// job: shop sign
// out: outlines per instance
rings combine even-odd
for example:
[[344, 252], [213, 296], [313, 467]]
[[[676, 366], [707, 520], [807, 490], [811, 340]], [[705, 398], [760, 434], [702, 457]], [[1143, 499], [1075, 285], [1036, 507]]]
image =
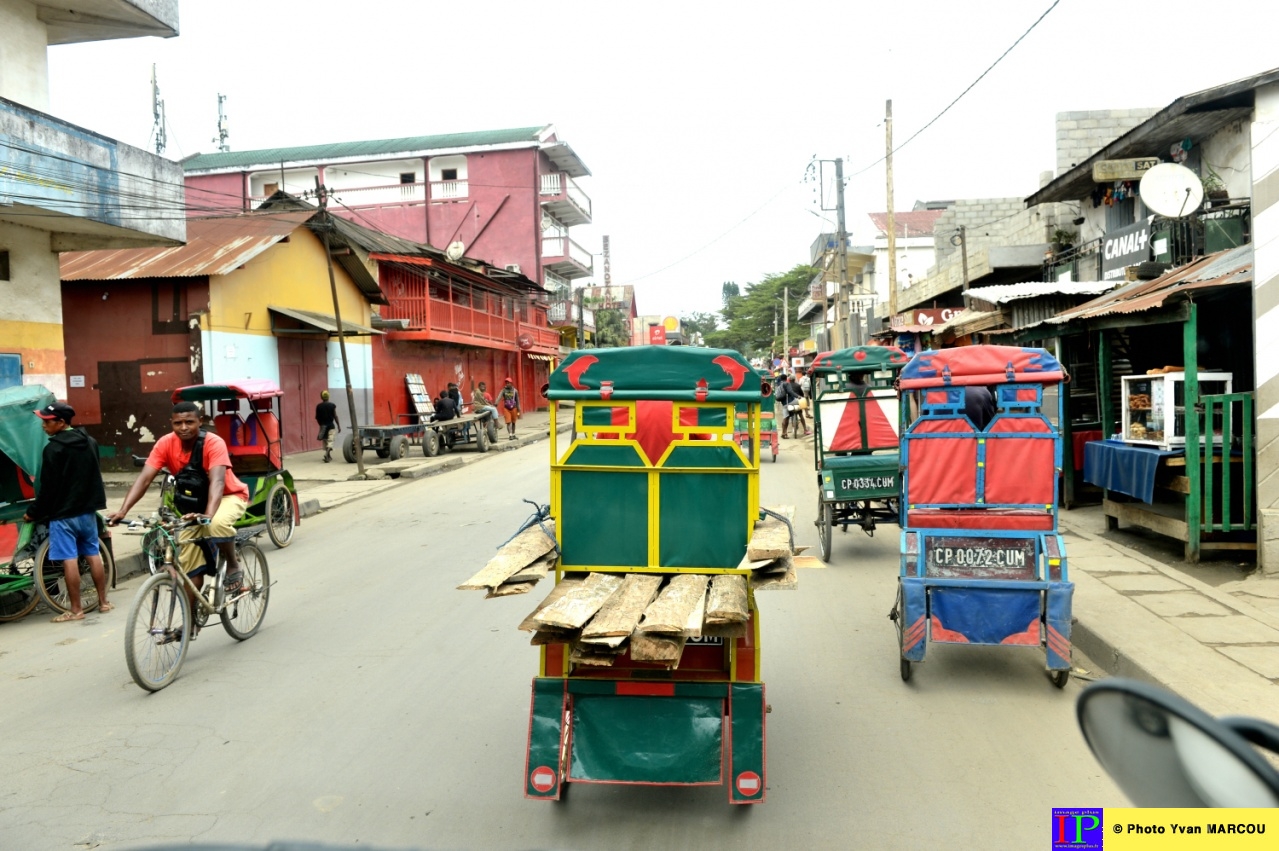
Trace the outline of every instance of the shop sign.
[[1150, 247], [1150, 224], [1148, 219], [1109, 233], [1103, 237], [1102, 250], [1102, 260], [1103, 280], [1123, 279], [1125, 268], [1151, 259]]
[[892, 327], [898, 327], [909, 325], [930, 326], [943, 324], [950, 321], [963, 312], [965, 308], [941, 308], [939, 309], [917, 309], [909, 313], [897, 315], [892, 322]]
[[1093, 164], [1093, 181], [1099, 183], [1103, 183], [1126, 180], [1140, 180], [1147, 171], [1160, 163], [1160, 159], [1156, 157], [1144, 157], [1113, 160], [1107, 160], [1099, 161]]
[[649, 345], [666, 345], [666, 328], [660, 325], [649, 327]]

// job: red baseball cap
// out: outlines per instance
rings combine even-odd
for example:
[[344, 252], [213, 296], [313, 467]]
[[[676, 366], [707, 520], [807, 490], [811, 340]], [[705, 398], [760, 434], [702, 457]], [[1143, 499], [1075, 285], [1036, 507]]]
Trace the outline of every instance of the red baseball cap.
[[33, 412], [42, 419], [47, 420], [61, 420], [70, 424], [75, 415], [74, 409], [68, 405], [64, 403], [55, 402]]
[[513, 383], [513, 382], [512, 378], [508, 376], [503, 380], [508, 383]]

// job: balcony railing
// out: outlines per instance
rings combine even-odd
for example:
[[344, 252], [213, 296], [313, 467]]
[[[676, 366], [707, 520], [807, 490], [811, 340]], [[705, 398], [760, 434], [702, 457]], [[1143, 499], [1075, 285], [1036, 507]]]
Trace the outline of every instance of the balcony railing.
[[541, 174], [540, 197], [543, 204], [565, 224], [569, 226], [590, 223], [592, 219], [592, 201], [571, 178], [562, 173]]
[[464, 180], [447, 180], [443, 181], [434, 181], [430, 183], [430, 197], [432, 201], [442, 201], [464, 199], [468, 197], [468, 182]]
[[391, 267], [383, 267], [383, 286], [391, 302], [381, 309], [383, 319], [408, 319], [408, 331], [418, 332], [427, 331], [491, 343], [503, 348], [513, 345], [521, 333], [531, 334], [539, 348], [556, 348], [559, 344], [558, 333], [548, 326], [544, 302], [476, 290], [461, 282], [450, 284], [400, 272]]
[[[571, 299], [555, 299], [550, 302], [547, 313], [548, 325], [554, 327], [576, 325], [579, 309], [575, 301]], [[589, 329], [595, 329], [594, 316], [594, 311], [588, 308], [581, 309], [584, 326]]]
[[542, 247], [543, 263], [551, 268], [554, 272], [562, 277], [571, 279], [593, 275], [593, 259], [591, 253], [568, 237], [544, 237]]

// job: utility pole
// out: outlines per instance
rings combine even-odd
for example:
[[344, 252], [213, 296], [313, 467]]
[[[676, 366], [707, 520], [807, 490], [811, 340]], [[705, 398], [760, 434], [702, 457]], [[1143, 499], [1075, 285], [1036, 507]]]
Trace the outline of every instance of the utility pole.
[[893, 174], [892, 103], [890, 98], [886, 103], [886, 184], [887, 206], [888, 284], [890, 326], [897, 313], [897, 288], [896, 243]]
[[968, 294], [969, 286], [969, 277], [966, 238], [966, 227], [962, 225], [959, 228], [963, 281], [963, 299], [965, 308], [969, 307], [969, 298]]
[[784, 303], [783, 308], [783, 358], [789, 365], [789, 291], [788, 287], [783, 287], [783, 294]]
[[[217, 145], [220, 152], [230, 152], [230, 147], [227, 141], [229, 134], [229, 130], [227, 124], [227, 117], [224, 111], [225, 95], [220, 93], [217, 95], [218, 105], [218, 115], [217, 136], [212, 141]], [[283, 189], [283, 182], [280, 183], [281, 189]]]
[[[843, 159], [838, 157], [835, 161], [836, 187], [837, 234], [837, 249], [839, 257], [839, 287], [838, 291], [841, 296], [845, 294], [848, 286], [848, 259], [843, 170]], [[849, 339], [850, 345], [860, 344], [860, 334], [854, 334], [855, 321], [850, 305], [849, 318]]]
[[155, 151], [157, 155], [163, 155], [167, 145], [167, 136], [165, 108], [164, 102], [160, 97], [156, 70], [156, 66], [153, 62], [151, 84], [152, 82], [153, 106], [153, 134], [155, 141]]
[[341, 358], [343, 367], [349, 411], [350, 434], [353, 444], [357, 466], [357, 474], [362, 478], [365, 472], [362, 454], [362, 446], [359, 436], [358, 420], [349, 363], [345, 341], [345, 332], [340, 313], [340, 307], [333, 269], [332, 256], [330, 252], [329, 232], [332, 227], [332, 217], [327, 212], [327, 188], [320, 185], [318, 175], [315, 180], [317, 196], [322, 222], [322, 238], [325, 252]]
[[584, 287], [580, 287], [575, 290], [574, 299], [576, 303], [577, 313], [577, 343], [576, 348], [581, 349], [585, 347], [584, 342]]

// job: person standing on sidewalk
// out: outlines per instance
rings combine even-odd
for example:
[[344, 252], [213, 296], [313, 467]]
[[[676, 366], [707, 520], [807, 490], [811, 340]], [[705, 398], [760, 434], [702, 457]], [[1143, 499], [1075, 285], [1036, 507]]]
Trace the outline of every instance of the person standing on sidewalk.
[[316, 438], [321, 441], [324, 447], [323, 461], [327, 463], [331, 461], [331, 454], [334, 442], [334, 430], [341, 432], [340, 423], [338, 419], [336, 405], [330, 401], [330, 392], [326, 390], [321, 392], [321, 402], [316, 405], [315, 417], [320, 430]]
[[508, 440], [516, 440], [515, 425], [521, 414], [519, 393], [515, 387], [511, 378], [507, 377], [499, 394], [499, 407], [506, 423], [508, 434]]
[[31, 522], [47, 523], [49, 528], [49, 559], [62, 562], [71, 609], [52, 619], [56, 623], [83, 620], [79, 557], [86, 557], [97, 592], [100, 612], [109, 612], [114, 607], [108, 601], [104, 566], [100, 553], [97, 510], [106, 508], [105, 489], [99, 466], [98, 446], [90, 436], [70, 425], [76, 412], [68, 404], [54, 403], [34, 412], [42, 421], [42, 426], [49, 440], [43, 451], [41, 471], [35, 500], [22, 519]]

